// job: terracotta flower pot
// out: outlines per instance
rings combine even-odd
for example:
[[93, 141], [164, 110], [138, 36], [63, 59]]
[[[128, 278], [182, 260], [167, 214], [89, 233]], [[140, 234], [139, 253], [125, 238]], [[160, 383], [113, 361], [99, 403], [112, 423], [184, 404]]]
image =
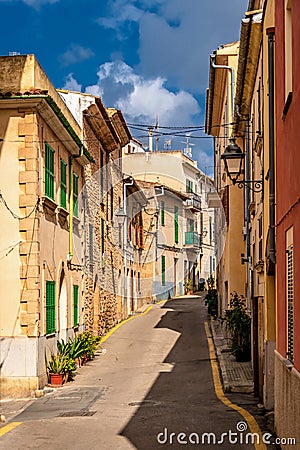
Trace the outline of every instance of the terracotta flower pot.
[[49, 374], [50, 380], [50, 384], [53, 385], [57, 386], [61, 386], [63, 382], [63, 374], [59, 374], [51, 373]]

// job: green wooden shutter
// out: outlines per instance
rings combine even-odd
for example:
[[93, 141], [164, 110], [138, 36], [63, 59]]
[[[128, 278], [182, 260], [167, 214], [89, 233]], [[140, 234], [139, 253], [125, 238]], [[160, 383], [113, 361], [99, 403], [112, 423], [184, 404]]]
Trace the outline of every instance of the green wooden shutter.
[[77, 174], [73, 173], [73, 201], [74, 207], [73, 211], [75, 216], [78, 217], [78, 178], [79, 178]]
[[77, 326], [79, 322], [78, 307], [78, 300], [79, 286], [77, 285], [73, 285], [73, 296], [74, 314], [74, 324], [75, 328]]
[[166, 283], [165, 274], [165, 268], [166, 270], [165, 263], [165, 257], [163, 254], [161, 257], [161, 265], [162, 281], [162, 282], [163, 287]]
[[60, 205], [64, 208], [66, 209], [67, 205], [66, 199], [67, 195], [67, 163], [63, 160], [61, 158], [60, 163], [60, 195]]
[[55, 282], [53, 281], [46, 281], [46, 334], [50, 334], [54, 333], [56, 329], [55, 324]]
[[161, 201], [161, 226], [165, 226], [165, 202], [163, 201]]
[[178, 218], [178, 206], [174, 206], [174, 233], [175, 243], [178, 243], [179, 241], [179, 235]]
[[45, 195], [54, 200], [54, 151], [49, 144], [46, 143], [45, 146]]

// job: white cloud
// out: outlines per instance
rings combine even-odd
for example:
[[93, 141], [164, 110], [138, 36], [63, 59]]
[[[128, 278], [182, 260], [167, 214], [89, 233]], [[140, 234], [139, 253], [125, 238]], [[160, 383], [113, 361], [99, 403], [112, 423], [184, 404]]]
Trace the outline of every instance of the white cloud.
[[124, 22], [139, 22], [140, 19], [144, 11], [135, 6], [127, 0], [117, 0], [111, 3], [111, 15], [108, 17], [101, 17], [97, 19], [97, 23], [105, 28], [109, 29], [113, 29], [115, 30], [119, 28]]
[[240, 23], [248, 4], [248, 0], [216, 0], [212, 1], [186, 0], [110, 0], [110, 16], [98, 20], [99, 24], [108, 28], [113, 28], [119, 37], [126, 38], [126, 27], [133, 22], [139, 25], [139, 56], [140, 60], [139, 69], [146, 77], [153, 77], [160, 76], [168, 79], [171, 85], [196, 92], [203, 89], [207, 84], [209, 54], [221, 44], [228, 43], [239, 39], [239, 33]]
[[198, 103], [192, 95], [182, 90], [174, 93], [167, 89], [164, 85], [166, 80], [160, 77], [146, 79], [142, 76], [135, 73], [132, 68], [122, 61], [108, 62], [100, 66], [98, 73], [98, 81], [97, 85], [87, 87], [86, 92], [92, 93], [101, 92], [103, 97], [104, 103], [108, 106], [114, 106], [121, 109], [125, 115], [128, 121], [142, 121], [146, 123], [154, 123], [157, 112], [159, 115], [159, 120], [162, 125], [191, 123], [194, 115], [198, 114], [200, 110]]
[[[172, 92], [165, 87], [165, 79], [158, 77], [148, 79], [134, 72], [133, 68], [121, 61], [103, 63], [99, 68], [97, 73], [98, 79], [97, 84], [85, 87], [85, 92], [101, 97], [106, 106], [121, 109], [128, 123], [145, 124], [154, 125], [158, 113], [160, 126], [187, 126], [200, 125], [199, 120], [200, 107], [196, 99], [189, 93], [183, 90]], [[190, 143], [196, 144], [192, 147], [194, 157], [198, 162], [199, 167], [204, 169], [214, 164], [209, 150], [211, 146], [207, 139], [192, 139], [193, 135], [189, 133], [191, 137]], [[166, 140], [171, 139], [173, 149], [184, 149], [184, 136], [179, 137], [173, 136], [160, 136], [159, 148], [163, 149]], [[66, 77], [64, 89], [82, 91], [82, 86], [71, 73]], [[132, 129], [132, 134], [147, 144], [147, 130]]]
[[82, 84], [78, 83], [78, 81], [74, 78], [72, 73], [69, 73], [65, 79], [65, 83], [63, 87], [63, 89], [69, 90], [72, 91], [81, 92], [82, 88]]
[[88, 59], [95, 55], [94, 54], [92, 50], [76, 44], [71, 44], [68, 50], [64, 53], [60, 55], [59, 59], [63, 67], [68, 66]]

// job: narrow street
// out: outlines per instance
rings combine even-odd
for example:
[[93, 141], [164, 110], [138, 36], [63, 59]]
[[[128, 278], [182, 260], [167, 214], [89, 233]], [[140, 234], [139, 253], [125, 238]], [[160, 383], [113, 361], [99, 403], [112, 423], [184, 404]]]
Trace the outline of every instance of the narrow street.
[[[5, 450], [42, 449], [62, 449], [124, 450], [129, 449], [150, 450], [158, 448], [204, 448], [245, 449], [254, 449], [253, 444], [231, 444], [225, 439], [223, 444], [208, 445], [207, 439], [202, 445], [201, 439], [202, 433], [215, 433], [218, 441], [222, 433], [237, 432], [237, 424], [244, 420], [240, 414], [222, 403], [215, 394], [205, 328], [204, 324], [207, 320], [207, 310], [201, 297], [191, 296], [176, 299], [164, 304], [155, 304], [149, 312], [125, 323], [111, 335], [103, 345], [106, 350], [86, 367], [81, 368], [75, 380], [35, 401], [12, 422], [23, 422], [0, 438], [0, 448]], [[178, 433], [184, 433], [193, 440], [186, 444], [177, 442]], [[200, 443], [196, 444], [196, 433], [200, 438]]]

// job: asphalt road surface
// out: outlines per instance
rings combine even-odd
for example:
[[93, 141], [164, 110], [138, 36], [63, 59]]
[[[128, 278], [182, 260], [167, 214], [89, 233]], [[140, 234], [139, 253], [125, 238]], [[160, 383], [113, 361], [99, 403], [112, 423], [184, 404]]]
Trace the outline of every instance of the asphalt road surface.
[[[161, 305], [154, 305], [149, 312], [125, 323], [109, 337], [103, 345], [106, 351], [80, 370], [74, 381], [35, 401], [12, 422], [23, 422], [0, 438], [0, 449], [11, 450], [37, 449], [42, 450], [125, 450], [129, 449], [150, 450], [167, 448], [178, 449], [210, 448], [235, 449], [255, 449], [254, 445], [243, 442], [242, 432], [237, 433], [237, 425], [244, 420], [240, 413], [220, 402], [215, 393], [204, 323], [208, 321], [207, 310], [201, 297], [191, 296], [176, 299]], [[235, 443], [236, 435], [240, 443]]]

